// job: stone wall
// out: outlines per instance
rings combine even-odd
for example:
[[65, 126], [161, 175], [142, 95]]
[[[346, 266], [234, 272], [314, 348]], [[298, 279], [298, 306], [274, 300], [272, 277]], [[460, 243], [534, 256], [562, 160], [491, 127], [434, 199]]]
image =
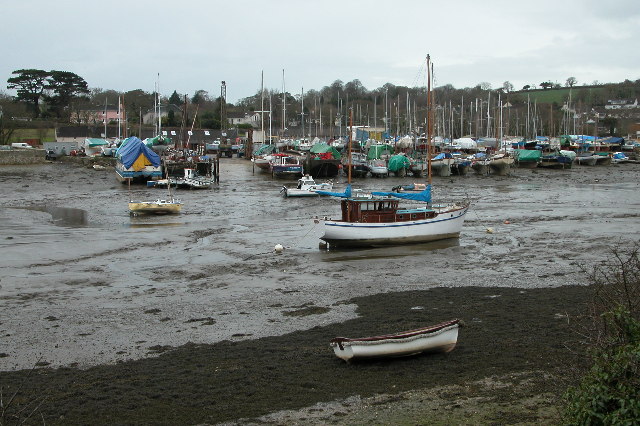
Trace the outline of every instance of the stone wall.
[[45, 163], [45, 149], [14, 149], [4, 150], [0, 150], [0, 165], [13, 165], [36, 164]]

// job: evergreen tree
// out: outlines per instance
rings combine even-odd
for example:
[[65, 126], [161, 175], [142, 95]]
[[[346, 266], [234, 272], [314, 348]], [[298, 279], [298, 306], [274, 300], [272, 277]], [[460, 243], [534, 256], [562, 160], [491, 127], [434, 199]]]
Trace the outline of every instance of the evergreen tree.
[[35, 119], [40, 116], [39, 100], [43, 95], [50, 73], [46, 71], [35, 69], [22, 69], [11, 72], [16, 77], [12, 77], [7, 80], [7, 89], [17, 89], [17, 94], [15, 99], [19, 101], [23, 101], [31, 105]]

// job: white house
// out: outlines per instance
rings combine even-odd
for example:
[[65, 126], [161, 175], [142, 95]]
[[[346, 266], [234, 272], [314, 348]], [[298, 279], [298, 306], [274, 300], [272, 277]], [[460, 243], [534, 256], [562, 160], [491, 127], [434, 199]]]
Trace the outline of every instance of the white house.
[[638, 102], [637, 98], [632, 102], [632, 101], [627, 99], [609, 100], [607, 105], [605, 105], [605, 109], [631, 109], [638, 108]]
[[261, 113], [256, 112], [249, 114], [245, 114], [241, 116], [229, 116], [228, 118], [229, 124], [233, 126], [241, 124], [249, 124], [253, 127], [260, 127], [261, 121]]

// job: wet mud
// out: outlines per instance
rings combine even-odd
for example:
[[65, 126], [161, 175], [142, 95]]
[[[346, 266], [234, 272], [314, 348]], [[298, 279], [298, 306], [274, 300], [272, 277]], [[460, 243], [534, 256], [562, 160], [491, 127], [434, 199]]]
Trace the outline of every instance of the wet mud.
[[[386, 405], [401, 406], [392, 415], [426, 415], [416, 396], [427, 402], [431, 416], [451, 416], [483, 406], [486, 413], [526, 421], [557, 415], [549, 412], [562, 385], [556, 368], [578, 367], [580, 347], [570, 319], [578, 316], [591, 295], [582, 269], [606, 259], [612, 247], [635, 243], [640, 212], [639, 166], [632, 164], [604, 167], [578, 167], [568, 170], [514, 170], [512, 177], [470, 176], [435, 179], [435, 197], [473, 199], [460, 239], [416, 246], [338, 251], [320, 247], [312, 216], [338, 216], [339, 206], [331, 199], [284, 199], [279, 193], [283, 181], [252, 171], [249, 161], [223, 159], [220, 186], [207, 191], [177, 191], [185, 206], [181, 216], [129, 217], [126, 206], [131, 193], [108, 171], [97, 171], [62, 163], [0, 169], [3, 194], [0, 209], [0, 380], [5, 396], [22, 385], [16, 407], [47, 397], [39, 408], [48, 423], [201, 423], [236, 422], [356, 424], [374, 413], [384, 419]], [[327, 341], [338, 335], [357, 337], [418, 327], [454, 318], [465, 321], [456, 350], [447, 354], [347, 365], [332, 354]], [[369, 179], [355, 181], [355, 187], [385, 189], [412, 179]], [[158, 198], [163, 190], [133, 187], [135, 198]], [[286, 247], [281, 255], [272, 251], [276, 243]], [[531, 397], [530, 408], [521, 402]]]

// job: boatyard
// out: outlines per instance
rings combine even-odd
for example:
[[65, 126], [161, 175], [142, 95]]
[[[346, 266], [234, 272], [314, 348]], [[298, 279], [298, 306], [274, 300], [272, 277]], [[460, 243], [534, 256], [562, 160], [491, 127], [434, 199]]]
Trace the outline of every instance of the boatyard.
[[[472, 201], [459, 238], [427, 243], [378, 248], [330, 249], [322, 245], [314, 217], [340, 217], [340, 205], [330, 197], [282, 197], [283, 180], [254, 170], [252, 163], [242, 158], [220, 159], [220, 181], [205, 190], [174, 189], [184, 204], [180, 215], [130, 216], [127, 207], [131, 190], [138, 199], [155, 199], [167, 189], [118, 183], [112, 166], [99, 170], [68, 161], [0, 167], [0, 182], [6, 190], [0, 208], [3, 257], [1, 263], [0, 380], [9, 392], [23, 385], [25, 399], [47, 398], [39, 408], [45, 418], [76, 423], [89, 422], [97, 417], [121, 424], [120, 408], [133, 403], [144, 422], [172, 418], [177, 423], [251, 422], [249, 418], [278, 423], [356, 423], [373, 414], [398, 420], [398, 411], [434, 410], [449, 419], [475, 412], [489, 417], [498, 412], [511, 419], [553, 419], [563, 377], [557, 370], [575, 358], [578, 337], [572, 326], [591, 297], [585, 270], [610, 256], [612, 248], [634, 244], [640, 201], [640, 166], [630, 163], [551, 169], [512, 168], [508, 176], [470, 174], [434, 178], [433, 198], [463, 198]], [[329, 344], [332, 338], [383, 335], [453, 320], [462, 320], [456, 347], [452, 352], [351, 366], [337, 358]], [[384, 179], [354, 179], [353, 188], [375, 192], [424, 180], [391, 176]], [[344, 190], [348, 178], [342, 173], [333, 179], [333, 190]], [[484, 415], [476, 412], [481, 400]]]

